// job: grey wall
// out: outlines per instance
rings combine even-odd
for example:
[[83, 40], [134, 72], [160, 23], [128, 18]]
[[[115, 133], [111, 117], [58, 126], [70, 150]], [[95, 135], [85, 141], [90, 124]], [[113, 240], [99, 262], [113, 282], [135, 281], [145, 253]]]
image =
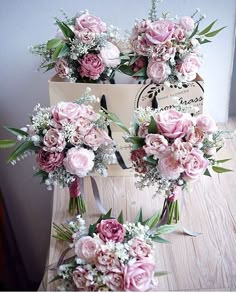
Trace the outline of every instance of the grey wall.
[[[19, 127], [23, 126], [28, 122], [26, 113], [31, 113], [34, 106], [39, 102], [43, 105], [49, 105], [47, 80], [54, 72], [43, 74], [36, 71], [40, 59], [30, 55], [27, 48], [29, 45], [43, 42], [53, 37], [56, 31], [53, 21], [53, 16], [59, 16], [61, 6], [71, 17], [79, 10], [89, 9], [91, 13], [99, 16], [106, 22], [123, 28], [132, 26], [134, 19], [146, 17], [148, 13], [150, 0], [121, 0], [117, 1], [105, 0], [101, 1], [89, 0], [85, 1], [71, 0], [53, 0], [49, 1], [43, 0], [1, 0], [0, 21], [0, 38], [1, 42], [0, 51], [0, 125], [6, 125]], [[38, 179], [32, 177], [32, 171], [33, 159], [27, 159], [14, 166], [6, 166], [5, 161], [8, 151], [0, 151], [0, 183], [14, 230], [16, 234], [18, 243], [28, 271], [29, 277], [33, 280], [37, 280], [41, 277], [46, 257], [49, 240], [49, 232], [52, 202], [52, 193], [47, 191], [45, 187], [39, 185]], [[229, 26], [219, 36], [215, 38], [214, 43], [205, 46], [205, 64], [200, 73], [205, 78], [207, 94], [206, 108], [219, 122], [227, 119], [230, 84], [230, 80], [233, 51], [235, 11], [235, 0], [227, 0], [227, 6], [224, 0], [211, 1], [201, 0], [167, 0], [159, 7], [162, 12], [170, 11], [174, 14], [191, 15], [195, 8], [200, 7], [202, 12], [207, 14], [206, 24], [218, 18], [218, 26]], [[0, 138], [11, 137], [0, 127]]]
[[234, 58], [233, 69], [231, 83], [230, 99], [229, 108], [229, 115], [231, 116], [235, 116], [236, 114], [236, 50], [234, 53]]

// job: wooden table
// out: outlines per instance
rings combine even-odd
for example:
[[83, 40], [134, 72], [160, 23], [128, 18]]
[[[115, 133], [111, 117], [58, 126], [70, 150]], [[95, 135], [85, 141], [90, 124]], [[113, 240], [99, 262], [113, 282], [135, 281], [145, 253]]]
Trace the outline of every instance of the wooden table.
[[[192, 185], [193, 189], [191, 193], [184, 193], [185, 205], [182, 210], [181, 220], [177, 231], [164, 237], [172, 243], [169, 244], [156, 244], [156, 265], [158, 270], [171, 272], [166, 276], [160, 277], [158, 291], [198, 290], [209, 291], [225, 291], [236, 290], [236, 177], [235, 172], [219, 175], [213, 173], [213, 178], [204, 176], [197, 182]], [[108, 209], [112, 206], [114, 215], [118, 215], [122, 208], [126, 219], [132, 221], [139, 208], [143, 208], [144, 216], [148, 217], [160, 208], [163, 200], [159, 198], [152, 198], [154, 189], [138, 190], [134, 187], [134, 177], [110, 177], [106, 178], [96, 177], [97, 182], [104, 206]], [[68, 216], [67, 210], [68, 204], [68, 195], [64, 190], [55, 189], [54, 196], [53, 217], [52, 222], [59, 224], [65, 221]], [[92, 196], [90, 181], [86, 177], [85, 182], [85, 191], [87, 199], [89, 213], [85, 217], [90, 223], [96, 220], [99, 214]], [[219, 153], [218, 158], [232, 158], [232, 160], [226, 163], [225, 167], [236, 170], [236, 140], [227, 141], [227, 147]], [[60, 254], [66, 247], [63, 243], [52, 238], [49, 251], [49, 264], [57, 262]], [[56, 289], [56, 283], [47, 285], [47, 280], [52, 278], [50, 271], [44, 278], [44, 287], [40, 286], [42, 290], [52, 291]], [[195, 238], [183, 234], [182, 227], [203, 233]], [[227, 124], [221, 125], [221, 128], [232, 130], [236, 129], [236, 118], [230, 119]]]

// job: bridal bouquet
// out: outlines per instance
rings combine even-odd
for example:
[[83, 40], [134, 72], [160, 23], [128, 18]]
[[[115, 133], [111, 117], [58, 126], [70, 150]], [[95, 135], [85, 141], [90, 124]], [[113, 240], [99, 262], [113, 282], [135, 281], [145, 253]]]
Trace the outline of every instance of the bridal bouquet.
[[223, 28], [212, 30], [216, 20], [214, 21], [204, 29], [200, 29], [200, 23], [206, 17], [203, 15], [198, 16], [199, 9], [191, 16], [185, 16], [174, 18], [169, 17], [169, 14], [163, 14], [158, 18], [156, 14], [156, 5], [158, 1], [153, 0], [153, 6], [150, 12], [150, 17], [136, 22], [128, 39], [130, 50], [126, 60], [117, 68], [122, 72], [132, 76], [140, 80], [146, 80], [148, 77], [155, 84], [165, 83], [166, 85], [194, 80], [200, 68], [202, 60], [201, 45], [206, 43], [211, 42], [211, 38], [218, 34]]
[[120, 52], [117, 46], [112, 43], [115, 43], [117, 33], [117, 29], [112, 26], [108, 26], [98, 17], [92, 15], [87, 11], [77, 14], [72, 18], [68, 18], [65, 14], [65, 20], [63, 21], [56, 19], [56, 24], [58, 27], [56, 37], [50, 40], [45, 44], [41, 44], [31, 47], [31, 53], [38, 55], [42, 58], [41, 66], [39, 67], [47, 70], [54, 68], [58, 75], [62, 78], [66, 78], [73, 82], [95, 82], [107, 80], [113, 78], [115, 68], [120, 64]]
[[[136, 183], [136, 187], [140, 189], [154, 185], [156, 186], [156, 194], [162, 194], [166, 198], [163, 210], [163, 214], [168, 213], [167, 222], [170, 223], [174, 220], [179, 221], [179, 214], [178, 199], [183, 189], [187, 189], [190, 183], [195, 182], [202, 174], [211, 176], [209, 169], [211, 167], [213, 171], [220, 173], [231, 171], [220, 166], [220, 164], [229, 160], [216, 160], [215, 155], [224, 145], [225, 138], [231, 138], [228, 131], [223, 131], [219, 130], [215, 122], [210, 116], [201, 114], [194, 117], [190, 113], [182, 111], [194, 111], [193, 107], [180, 106], [177, 102], [176, 107], [171, 109], [162, 111], [157, 109], [145, 108], [138, 108], [135, 112], [135, 120], [132, 129], [127, 129], [123, 124], [123, 128], [126, 132], [125, 141], [131, 144], [131, 158], [136, 177], [140, 180]], [[114, 119], [108, 112], [108, 118], [116, 122], [118, 118]], [[121, 120], [118, 125], [122, 125]]]
[[[26, 127], [19, 129], [6, 127], [12, 133], [22, 142], [13, 152], [7, 161], [15, 164], [17, 160], [31, 154], [36, 154], [36, 159], [35, 176], [40, 176], [42, 180], [47, 186], [49, 190], [57, 184], [62, 188], [69, 187], [70, 191], [70, 199], [69, 212], [76, 212], [85, 213], [85, 206], [80, 191], [80, 186], [79, 181], [84, 177], [95, 171], [103, 176], [107, 176], [107, 165], [116, 161], [114, 141], [108, 136], [106, 129], [108, 124], [105, 119], [100, 113], [96, 113], [90, 105], [86, 105], [87, 102], [91, 103], [96, 101], [96, 97], [90, 94], [90, 89], [88, 88], [82, 97], [74, 102], [60, 102], [55, 106], [44, 108], [38, 104], [34, 109], [34, 113], [30, 116], [31, 122]], [[1, 140], [0, 147], [12, 147], [15, 142], [10, 140]]]
[[111, 217], [111, 209], [107, 214], [100, 217], [98, 221], [87, 229], [84, 219], [78, 216], [76, 220], [60, 226], [54, 224], [55, 238], [68, 242], [70, 247], [74, 251], [74, 256], [66, 260], [61, 259], [57, 267], [57, 276], [50, 282], [60, 279], [62, 282], [59, 287], [60, 290], [76, 291], [80, 290], [85, 291], [139, 291], [143, 292], [156, 287], [157, 284], [154, 279], [154, 276], [161, 276], [168, 272], [155, 272], [154, 241], [163, 242], [163, 240], [159, 235], [173, 231], [176, 227], [166, 225], [155, 227], [160, 217], [160, 211], [144, 222], [142, 218], [142, 211], [141, 209], [133, 224], [129, 222], [124, 223], [122, 211], [117, 220]]

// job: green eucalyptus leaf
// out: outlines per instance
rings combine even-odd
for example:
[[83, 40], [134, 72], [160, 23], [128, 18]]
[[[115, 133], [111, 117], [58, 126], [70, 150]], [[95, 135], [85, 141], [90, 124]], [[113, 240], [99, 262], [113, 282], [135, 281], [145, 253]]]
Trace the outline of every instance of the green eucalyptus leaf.
[[133, 56], [130, 61], [129, 64], [130, 65], [132, 65], [141, 57], [137, 56]]
[[131, 142], [131, 143], [139, 145], [139, 147], [143, 147], [141, 146], [145, 145], [145, 138], [136, 136], [131, 136], [127, 138], [125, 138], [126, 143], [127, 142]]
[[24, 136], [28, 137], [29, 134], [26, 132], [20, 129], [16, 128], [15, 128], [4, 126], [5, 129], [8, 130], [8, 131], [16, 136], [21, 135], [19, 136]]
[[154, 242], [161, 243], [171, 243], [169, 241], [159, 236], [154, 234], [154, 235], [151, 236], [151, 238]]
[[0, 140], [0, 147], [1, 149], [10, 148], [14, 146], [15, 146], [16, 142], [16, 141], [8, 139], [3, 139], [5, 140]]
[[92, 224], [89, 226], [89, 230], [88, 235], [92, 237], [93, 237], [94, 232], [95, 234], [97, 224]]
[[68, 38], [73, 39], [75, 35], [74, 33], [67, 24], [61, 21], [57, 20], [56, 21], [56, 22], [63, 34], [66, 38]]
[[123, 64], [124, 65], [120, 65], [118, 68], [119, 71], [127, 75], [132, 76], [134, 73], [130, 66]]
[[150, 229], [154, 228], [156, 226], [160, 219], [161, 213], [160, 209], [159, 211], [156, 212], [146, 223], [147, 227], [148, 225]]
[[222, 163], [232, 160], [232, 158], [228, 159], [217, 160], [216, 162], [218, 163]]
[[157, 160], [154, 159], [153, 156], [148, 156], [150, 157], [145, 157], [144, 160], [153, 165], [157, 165]]
[[167, 225], [163, 225], [157, 228], [155, 234], [157, 235], [170, 233], [176, 230], [177, 226], [178, 225], [171, 225], [165, 224]]
[[52, 60], [56, 60], [58, 57], [62, 48], [64, 45], [61, 43], [55, 50], [52, 55]]
[[138, 71], [133, 74], [132, 76], [135, 77], [146, 77], [147, 76], [146, 69], [144, 66], [143, 68], [142, 68]]
[[111, 208], [102, 218], [103, 220], [108, 219], [112, 218], [111, 217], [111, 214], [112, 210]]
[[117, 219], [117, 221], [121, 224], [125, 223], [124, 222], [123, 213], [123, 211], [121, 211]]
[[134, 222], [135, 224], [140, 223], [144, 222], [143, 221], [142, 213], [142, 209], [141, 207], [138, 213], [135, 218]]
[[31, 149], [35, 149], [35, 147], [33, 143], [34, 142], [29, 141], [25, 141], [27, 142], [24, 142], [17, 147], [11, 154], [8, 159], [7, 162], [8, 163], [15, 160], [20, 156], [27, 150]]
[[214, 37], [215, 36], [221, 31], [225, 28], [227, 28], [225, 27], [227, 26], [223, 27], [219, 29], [209, 33], [205, 34], [206, 37]]
[[208, 169], [206, 169], [204, 173], [204, 175], [211, 177], [211, 175]]
[[199, 33], [199, 35], [204, 35], [210, 31], [213, 26], [217, 21], [217, 19], [214, 21]]
[[59, 53], [58, 57], [62, 57], [66, 55], [70, 52], [70, 48], [68, 44], [65, 43], [61, 49]]
[[158, 129], [155, 121], [153, 117], [151, 115], [151, 120], [149, 125], [148, 128], [148, 133], [152, 134], [156, 134], [158, 131]]
[[129, 133], [130, 133], [128, 129], [124, 124], [119, 118], [116, 114], [109, 112], [107, 114], [107, 118], [111, 120], [126, 132]]
[[211, 41], [207, 39], [202, 40], [199, 38], [196, 39], [198, 40], [200, 44], [210, 43]]
[[216, 166], [212, 166], [213, 171], [214, 171], [218, 173], [232, 172], [234, 170], [224, 168], [222, 167]]
[[58, 38], [53, 38], [55, 39], [52, 39], [48, 41], [46, 47], [47, 45], [47, 49], [53, 49], [55, 48], [62, 43], [62, 40]]
[[196, 27], [194, 29], [192, 33], [188, 38], [189, 39], [190, 39], [198, 32], [199, 24], [199, 22]]
[[160, 277], [168, 274], [171, 272], [165, 271], [157, 271], [159, 272], [155, 272], [154, 275], [156, 277]]

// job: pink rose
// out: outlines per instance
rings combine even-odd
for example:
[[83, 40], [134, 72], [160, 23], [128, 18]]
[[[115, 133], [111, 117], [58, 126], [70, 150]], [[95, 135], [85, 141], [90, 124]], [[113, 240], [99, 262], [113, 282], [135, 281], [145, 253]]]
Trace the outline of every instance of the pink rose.
[[108, 220], [103, 220], [98, 224], [97, 229], [99, 236], [104, 242], [111, 240], [115, 242], [122, 242], [124, 238], [126, 232], [125, 229], [122, 224], [121, 224], [115, 219], [106, 219]]
[[109, 143], [113, 142], [112, 141], [106, 133], [102, 130], [96, 127], [92, 127], [86, 134], [83, 139], [84, 144], [88, 145], [89, 146], [94, 150], [96, 150], [104, 144]]
[[64, 135], [61, 133], [56, 129], [50, 128], [46, 133], [43, 140], [44, 145], [43, 150], [50, 152], [62, 152], [66, 145], [66, 142], [64, 138]]
[[145, 174], [147, 170], [146, 164], [147, 164], [144, 158], [146, 155], [146, 154], [143, 148], [139, 148], [139, 149], [131, 151], [131, 156], [130, 158], [133, 164], [135, 172], [143, 174]]
[[120, 63], [121, 62], [120, 57], [120, 51], [117, 46], [116, 46], [109, 42], [106, 42], [105, 46], [101, 48], [100, 53], [100, 55], [104, 65], [107, 67], [113, 67], [111, 68], [117, 67]]
[[209, 164], [209, 161], [203, 157], [203, 152], [198, 149], [194, 148], [193, 148], [186, 161], [186, 162], [183, 167], [184, 167], [185, 171], [184, 179], [188, 181], [189, 180], [193, 181], [197, 180], [200, 175], [204, 173]]
[[148, 19], [143, 19], [142, 21], [138, 22], [135, 23], [134, 27], [135, 31], [139, 34], [140, 33], [144, 33], [151, 24], [151, 21]]
[[196, 77], [197, 72], [198, 72], [201, 65], [200, 61], [196, 55], [197, 54], [190, 53], [183, 59], [181, 63], [176, 66], [177, 69], [179, 73], [181, 73], [185, 80], [187, 81], [191, 81], [195, 79]]
[[82, 267], [78, 266], [73, 272], [72, 274], [73, 280], [75, 284], [75, 286], [79, 289], [86, 289], [83, 291], [87, 291], [91, 285], [92, 287], [94, 283], [93, 277], [90, 272]]
[[167, 152], [166, 154], [159, 159], [157, 167], [162, 177], [166, 178], [164, 179], [172, 180], [177, 179], [184, 170], [180, 165], [178, 161], [176, 161], [172, 153], [171, 152]]
[[104, 275], [104, 281], [108, 288], [112, 290], [110, 291], [123, 291], [124, 285], [124, 280], [123, 275], [122, 273], [112, 272], [108, 272], [108, 273]]
[[158, 84], [163, 83], [170, 73], [170, 67], [164, 62], [160, 62], [156, 60], [153, 58], [154, 59], [150, 59], [148, 65], [147, 70], [147, 74], [148, 76], [153, 82]]
[[81, 238], [75, 243], [75, 252], [78, 257], [84, 260], [89, 263], [93, 263], [94, 262], [96, 257], [96, 253], [101, 243], [99, 243], [93, 238], [89, 236], [85, 236]]
[[163, 155], [168, 148], [168, 142], [163, 135], [157, 134], [148, 134], [145, 139], [146, 146], [144, 146], [144, 149], [147, 155], [153, 155], [154, 159], [156, 159]]
[[83, 29], [79, 31], [75, 31], [75, 35], [82, 43], [86, 44], [90, 44], [94, 42], [95, 38], [95, 33], [90, 31], [89, 29]]
[[36, 161], [38, 164], [39, 168], [48, 173], [55, 171], [57, 168], [62, 166], [63, 165], [64, 153], [62, 152], [57, 152], [53, 153], [45, 152], [45, 151], [41, 149], [37, 155], [36, 157]]
[[146, 137], [148, 134], [148, 130], [149, 122], [143, 122], [141, 123], [140, 123], [138, 131], [138, 136], [141, 137]]
[[176, 40], [180, 42], [185, 40], [186, 36], [186, 34], [185, 30], [180, 27], [176, 26], [174, 31], [173, 36]]
[[80, 107], [78, 104], [70, 102], [59, 102], [57, 105], [52, 108], [52, 115], [55, 122], [60, 125], [64, 122], [64, 123], [73, 122], [77, 120], [79, 116], [80, 112]]
[[[96, 113], [90, 105], [86, 105], [82, 104], [83, 105], [80, 105], [79, 117], [89, 119], [91, 121], [95, 121], [99, 118], [99, 114]], [[77, 119], [76, 124], [78, 121]]]
[[138, 237], [135, 237], [130, 240], [131, 244], [129, 248], [129, 255], [134, 258], [137, 259], [142, 259], [149, 256], [152, 250], [150, 245], [148, 244], [142, 239]]
[[197, 127], [192, 128], [194, 129], [190, 129], [187, 133], [186, 137], [186, 141], [192, 144], [193, 145], [200, 145], [198, 144], [202, 143], [203, 139], [204, 139], [204, 135], [203, 131], [199, 128]]
[[75, 23], [75, 30], [80, 31], [86, 29], [90, 30], [92, 32], [99, 34], [106, 31], [106, 24], [103, 22], [102, 22], [100, 18], [89, 14], [87, 13], [85, 13], [76, 18]]
[[147, 41], [148, 44], [152, 46], [152, 45], [156, 45], [160, 43], [164, 43], [169, 40], [171, 39], [174, 29], [174, 24], [172, 21], [164, 19], [165, 20], [158, 20], [154, 22], [152, 22], [148, 29], [147, 29], [145, 33], [145, 37]]
[[55, 66], [55, 70], [59, 76], [59, 77], [63, 78], [67, 78], [69, 73], [69, 66], [66, 60], [62, 58], [58, 58], [60, 59], [57, 59]]
[[84, 56], [80, 62], [80, 68], [78, 68], [79, 74], [80, 72], [81, 77], [87, 77], [93, 80], [97, 80], [100, 76], [102, 72], [103, 72], [105, 68], [99, 55], [92, 53], [88, 53], [90, 54], [84, 55]]
[[142, 292], [146, 291], [150, 289], [151, 284], [154, 274], [155, 267], [155, 263], [149, 260], [144, 259], [142, 260], [136, 261], [134, 264], [130, 265], [125, 265], [124, 272], [124, 280], [125, 284], [124, 289], [126, 291], [135, 291]]
[[78, 149], [74, 147], [74, 148], [69, 149], [63, 162], [66, 171], [79, 177], [85, 177], [93, 168], [95, 155], [94, 155], [93, 151], [83, 148]]
[[195, 24], [193, 19], [191, 17], [187, 16], [183, 16], [182, 18], [181, 16], [179, 23], [182, 28], [187, 31], [189, 31], [193, 30]]
[[131, 43], [132, 47], [134, 52], [138, 55], [148, 56], [148, 49], [149, 45], [148, 47], [146, 40], [143, 37], [139, 36], [138, 37], [132, 40]]
[[202, 114], [203, 115], [199, 115], [196, 119], [196, 126], [202, 131], [206, 133], [211, 134], [218, 130], [216, 123], [210, 116]]
[[177, 138], [171, 146], [171, 151], [173, 152], [173, 156], [175, 160], [179, 162], [180, 165], [183, 165], [186, 161], [190, 152], [191, 152], [193, 147], [192, 146], [189, 142], [184, 142], [179, 138]]
[[121, 271], [120, 263], [115, 253], [104, 246], [101, 246], [96, 253], [96, 260], [95, 264], [97, 269], [103, 273], [112, 272], [120, 273]]
[[187, 114], [184, 114], [173, 109], [170, 109], [165, 111], [161, 111], [157, 116], [156, 120], [159, 132], [163, 135], [168, 138], [174, 139], [180, 137], [182, 137], [186, 135], [188, 131], [188, 128], [193, 125], [192, 121], [191, 116]]

